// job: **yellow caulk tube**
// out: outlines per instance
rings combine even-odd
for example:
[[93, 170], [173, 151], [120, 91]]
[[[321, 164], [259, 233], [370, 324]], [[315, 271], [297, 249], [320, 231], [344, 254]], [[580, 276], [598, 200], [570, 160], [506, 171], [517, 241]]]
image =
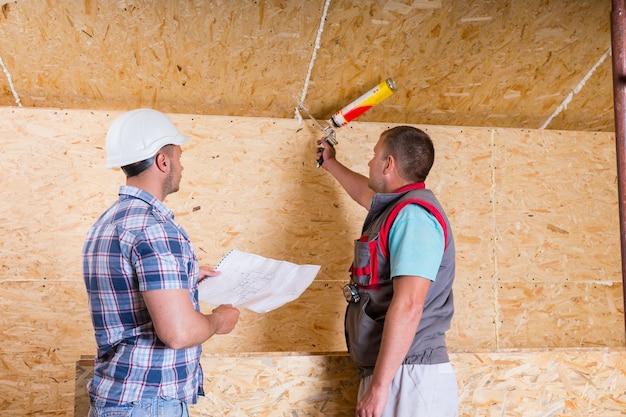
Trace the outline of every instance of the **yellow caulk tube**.
[[397, 87], [392, 78], [387, 78], [376, 86], [351, 103], [346, 106], [334, 114], [328, 122], [335, 127], [340, 127], [344, 126], [370, 109], [392, 95], [397, 91]]

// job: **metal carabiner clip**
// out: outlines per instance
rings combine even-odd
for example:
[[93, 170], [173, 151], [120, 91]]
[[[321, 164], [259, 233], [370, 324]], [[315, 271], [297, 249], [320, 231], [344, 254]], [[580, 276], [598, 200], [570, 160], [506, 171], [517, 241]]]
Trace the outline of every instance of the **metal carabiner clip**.
[[343, 293], [345, 298], [347, 302], [351, 302], [358, 303], [360, 300], [360, 294], [359, 294], [357, 286], [353, 284], [346, 284], [343, 288]]

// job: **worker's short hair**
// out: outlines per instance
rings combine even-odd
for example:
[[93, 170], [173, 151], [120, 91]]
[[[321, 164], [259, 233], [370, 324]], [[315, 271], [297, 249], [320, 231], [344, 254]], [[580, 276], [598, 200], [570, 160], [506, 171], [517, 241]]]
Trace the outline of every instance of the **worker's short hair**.
[[397, 162], [399, 174], [403, 178], [412, 182], [423, 182], [427, 177], [434, 162], [435, 151], [431, 138], [423, 131], [417, 128], [410, 126], [397, 126], [383, 132], [383, 144], [384, 158], [391, 154]]

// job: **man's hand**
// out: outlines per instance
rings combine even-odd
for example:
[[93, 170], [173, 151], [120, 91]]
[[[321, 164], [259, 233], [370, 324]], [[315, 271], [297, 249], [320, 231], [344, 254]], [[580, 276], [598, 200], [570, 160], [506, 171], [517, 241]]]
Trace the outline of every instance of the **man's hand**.
[[216, 327], [215, 334], [226, 334], [231, 332], [234, 328], [238, 321], [240, 311], [236, 308], [229, 304], [225, 305], [221, 305], [214, 309], [213, 308], [212, 314], [216, 321]]
[[[238, 321], [240, 311], [229, 304], [221, 305], [212, 310], [212, 314], [210, 320], [214, 321], [215, 329], [215, 334], [228, 334], [233, 330]], [[216, 270], [212, 267], [208, 266], [199, 266], [199, 283], [210, 277], [218, 276], [221, 272]]]
[[324, 167], [324, 163], [335, 159], [336, 152], [334, 147], [323, 138], [322, 138], [317, 141], [318, 146], [316, 154], [316, 160], [322, 161], [321, 167]]
[[221, 272], [216, 270], [213, 268], [209, 266], [200, 266], [199, 269], [199, 278], [198, 282], [201, 282], [208, 277], [218, 276]]
[[371, 385], [357, 405], [355, 417], [380, 417], [385, 407], [388, 400], [388, 389], [384, 389], [374, 390]]

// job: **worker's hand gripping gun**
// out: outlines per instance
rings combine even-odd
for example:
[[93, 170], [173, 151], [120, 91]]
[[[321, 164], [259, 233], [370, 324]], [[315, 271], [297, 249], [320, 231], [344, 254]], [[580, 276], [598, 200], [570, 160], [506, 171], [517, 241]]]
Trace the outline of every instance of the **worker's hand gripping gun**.
[[[324, 134], [323, 140], [331, 146], [335, 146], [338, 142], [336, 138], [335, 129], [344, 126], [393, 94], [397, 91], [397, 87], [393, 79], [388, 78], [337, 112], [329, 119], [325, 122], [326, 126], [324, 126], [315, 119], [304, 105], [300, 104], [299, 106], [314, 123]], [[321, 166], [324, 158], [320, 158], [317, 162], [317, 167]]]

